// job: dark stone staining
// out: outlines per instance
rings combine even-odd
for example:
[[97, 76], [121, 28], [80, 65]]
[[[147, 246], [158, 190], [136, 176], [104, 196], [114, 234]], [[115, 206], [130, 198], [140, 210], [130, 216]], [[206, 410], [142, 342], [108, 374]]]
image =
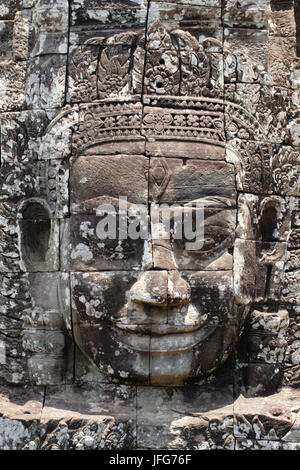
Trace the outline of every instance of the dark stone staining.
[[269, 206], [270, 207], [266, 207], [263, 213], [261, 220], [261, 230], [262, 240], [267, 242], [268, 241], [275, 241], [274, 233], [277, 227], [277, 212], [275, 207]]
[[47, 209], [37, 202], [32, 202], [26, 206], [22, 213], [23, 218], [21, 222], [22, 241], [22, 245], [25, 261], [28, 261], [33, 267], [35, 263], [45, 262], [49, 244], [51, 223]]
[[[118, 321], [119, 319], [118, 315], [122, 308], [126, 302], [126, 291], [128, 288], [128, 283], [130, 287], [135, 282], [135, 278], [130, 279], [122, 273], [117, 273], [113, 276], [106, 278], [99, 273], [90, 274], [84, 283], [79, 273], [77, 273], [77, 279], [79, 283], [75, 285], [73, 294], [77, 309], [76, 320], [78, 323], [97, 324], [101, 324], [104, 320], [110, 323]], [[86, 302], [92, 301], [95, 296], [95, 292], [99, 299], [104, 298], [97, 308], [101, 315], [100, 317], [95, 316], [93, 317], [87, 314]], [[113, 312], [117, 312], [115, 316], [113, 316]], [[83, 297], [86, 301], [82, 301]]]

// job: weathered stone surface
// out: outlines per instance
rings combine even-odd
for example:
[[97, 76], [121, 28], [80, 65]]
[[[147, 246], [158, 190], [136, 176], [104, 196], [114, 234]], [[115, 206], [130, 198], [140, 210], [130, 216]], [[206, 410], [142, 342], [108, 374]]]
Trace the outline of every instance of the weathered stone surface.
[[1, 387], [1, 419], [1, 438], [0, 445], [3, 450], [14, 450], [21, 449], [29, 442], [35, 439], [36, 435], [37, 424], [39, 423], [42, 410], [44, 396], [42, 390], [22, 387]]
[[[236, 181], [238, 190], [244, 192], [255, 194], [268, 194], [271, 192], [272, 182], [272, 174], [270, 166], [270, 157], [272, 154], [272, 145], [265, 143], [260, 143], [233, 138], [227, 145], [226, 152], [226, 160], [229, 162], [234, 163], [237, 172]], [[233, 123], [230, 117], [230, 123], [227, 128], [232, 137], [239, 131], [235, 121]], [[249, 133], [245, 133], [244, 137], [249, 137]]]
[[51, 108], [55, 109], [63, 106], [65, 99], [66, 61], [67, 63], [67, 58], [65, 54], [48, 55], [39, 56], [31, 61], [27, 74], [26, 85], [26, 105], [31, 108], [40, 108], [44, 109]]
[[[190, 2], [189, 6], [184, 8], [181, 2], [154, 2], [156, 1], [150, 3], [148, 18], [148, 24], [149, 24], [158, 19], [162, 20], [167, 27], [170, 29], [180, 28], [193, 34], [200, 43], [208, 37], [222, 41], [221, 14], [221, 9], [217, 2], [212, 2], [209, 4], [202, 2]], [[210, 50], [215, 51], [217, 48], [215, 44], [213, 44]]]
[[272, 441], [277, 441], [283, 439], [290, 431], [294, 423], [297, 411], [298, 411], [296, 401], [299, 394], [287, 388], [274, 395], [267, 397], [263, 397], [247, 398], [242, 395], [234, 402], [234, 414], [235, 418], [234, 427], [234, 435], [238, 438], [263, 440]]
[[136, 155], [144, 154], [145, 148], [144, 138], [141, 134], [141, 128], [142, 108], [141, 104], [135, 101], [131, 102], [118, 103], [118, 101], [112, 100], [112, 101], [88, 105], [81, 105], [79, 115], [79, 123], [78, 130], [73, 134], [72, 143], [72, 148], [73, 152], [78, 154], [99, 155], [111, 155], [115, 154]]
[[[233, 304], [231, 275], [228, 276], [228, 293], [221, 292], [218, 307], [216, 301], [212, 304], [209, 296], [212, 278], [217, 279], [216, 283], [220, 282], [220, 277], [226, 278], [223, 272], [215, 273], [211, 276], [206, 273], [197, 273], [199, 277], [184, 272], [182, 277], [168, 274], [164, 271], [139, 274], [97, 273], [89, 275], [78, 273], [72, 277], [73, 324], [76, 341], [82, 351], [86, 353], [101, 371], [115, 378], [119, 377], [145, 383], [148, 379], [147, 365], [150, 357], [150, 381], [154, 384], [163, 384], [167, 381], [182, 381], [195, 374], [202, 376], [208, 368], [213, 367], [218, 356], [218, 361], [225, 361], [233, 346], [232, 342], [243, 316], [244, 309], [236, 309]], [[195, 370], [191, 365], [197, 354], [202, 358]], [[202, 287], [206, 279], [208, 288], [199, 291], [199, 280]], [[107, 360], [116, 347], [118, 352], [113, 355], [116, 359]], [[96, 342], [101, 345], [101, 350], [90, 347]], [[131, 286], [129, 303], [126, 297], [126, 291]], [[119, 293], [118, 297], [111, 293], [118, 287]], [[178, 358], [174, 357], [173, 351], [178, 351]], [[156, 297], [159, 286], [160, 297]], [[165, 284], [164, 298], [162, 288]], [[223, 304], [226, 295], [226, 306]]]
[[266, 29], [268, 23], [268, 19], [270, 11], [269, 2], [266, 0], [262, 0], [258, 2], [254, 5], [251, 0], [247, 0], [243, 3], [243, 7], [235, 0], [226, 0], [224, 3], [224, 7], [222, 19], [225, 26], [234, 27], [240, 27], [242, 28], [249, 27], [261, 29]]
[[[112, 390], [102, 385], [95, 389], [72, 387], [48, 388], [45, 396], [46, 400], [43, 407], [43, 394], [37, 390], [19, 388], [8, 393], [1, 389], [1, 430], [1, 448], [8, 450], [24, 449], [31, 450], [44, 449], [49, 450], [66, 449], [132, 449], [135, 444], [136, 409], [135, 402], [135, 389], [123, 386], [116, 388], [112, 396]], [[84, 395], [86, 400], [81, 400]]]
[[92, 3], [86, 0], [81, 0], [79, 1], [72, 1], [71, 10], [71, 27], [78, 27], [82, 29], [88, 25], [92, 29], [98, 29], [102, 31], [106, 29], [114, 30], [123, 28], [129, 24], [132, 27], [143, 26], [145, 22], [147, 9], [145, 0], [135, 0], [133, 3], [127, 0], [121, 3], [117, 2], [93, 1]]
[[16, 12], [20, 9], [21, 5], [21, 0], [8, 0], [5, 4], [1, 5], [0, 10], [0, 18], [2, 19], [6, 19], [13, 20]]
[[285, 359], [288, 344], [287, 341], [287, 337], [289, 322], [289, 316], [287, 310], [282, 309], [277, 312], [262, 311], [254, 310], [249, 316], [249, 320], [248, 343], [247, 347], [248, 351], [248, 360], [252, 362], [275, 363], [282, 363]]
[[30, 35], [29, 26], [29, 21], [27, 17], [20, 12], [18, 12], [15, 17], [14, 21], [13, 40], [13, 49], [14, 55], [17, 60], [28, 60], [29, 56], [29, 33]]
[[[63, 270], [87, 271], [112, 270], [121, 270], [142, 269], [144, 247], [145, 241], [142, 239], [124, 239], [118, 240], [118, 238], [107, 239], [100, 230], [101, 221], [104, 220], [102, 216], [83, 215], [72, 215], [65, 223], [62, 228], [61, 259], [61, 265]], [[116, 220], [116, 216], [113, 212], [111, 220]], [[147, 228], [147, 217], [146, 219], [146, 230]]]
[[234, 265], [234, 276], [235, 294], [237, 302], [243, 304], [248, 304], [252, 302], [266, 302], [269, 300], [279, 300], [284, 271], [283, 270], [285, 264], [287, 244], [284, 242], [261, 242], [237, 239], [235, 243], [234, 252], [234, 257], [236, 261]]
[[149, 160], [142, 156], [130, 156], [126, 155], [110, 156], [86, 156], [80, 157], [72, 164], [70, 181], [71, 189], [71, 211], [77, 213], [92, 213], [97, 214], [97, 207], [105, 203], [110, 204], [114, 198], [118, 206], [118, 197], [123, 196], [128, 198], [128, 203], [141, 204], [146, 204], [148, 199], [148, 172]]
[[224, 28], [224, 46], [233, 53], [238, 54], [237, 63], [237, 81], [245, 83], [254, 83], [257, 81], [258, 77], [257, 71], [255, 71], [256, 66], [258, 66], [260, 70], [267, 69], [268, 51], [268, 31], [263, 29], [259, 30], [236, 28]]
[[37, 6], [35, 10], [35, 19], [34, 17], [36, 27], [41, 30], [56, 31], [68, 31], [68, 4], [67, 0], [53, 0], [47, 1], [45, 0], [41, 0]]
[[[149, 304], [148, 309], [144, 310], [140, 304], [142, 303], [142, 293], [137, 282], [142, 273], [136, 272], [109, 272], [92, 273], [88, 276], [82, 273], [77, 273], [71, 274], [73, 313], [74, 313], [73, 322], [83, 324], [98, 325], [105, 323], [132, 325], [134, 331], [134, 325], [158, 323], [167, 323], [167, 308], [156, 308], [155, 302], [162, 304], [167, 303], [167, 273], [163, 271], [145, 273], [145, 276], [151, 286], [151, 279], [165, 284], [165, 299], [159, 288], [161, 297], [153, 299], [153, 305]], [[145, 292], [143, 293], [150, 295], [142, 283]], [[152, 288], [158, 290], [157, 285], [154, 284]], [[130, 297], [128, 300], [127, 291], [130, 290]], [[150, 302], [150, 297], [147, 297], [144, 301]]]
[[246, 440], [242, 439], [236, 439], [236, 450], [256, 450], [260, 451], [265, 450], [280, 450], [286, 450], [290, 451], [295, 450], [299, 450], [299, 443], [295, 442], [283, 443], [285, 442], [275, 441], [247, 439]]
[[13, 32], [14, 22], [12, 21], [0, 21], [0, 59], [1, 61], [8, 60], [13, 60], [13, 49], [12, 45], [13, 37]]
[[72, 386], [60, 388], [49, 389], [41, 417], [41, 426], [47, 438], [41, 444], [41, 449], [53, 449], [57, 448], [74, 449], [130, 449], [134, 448], [136, 423], [135, 388], [123, 386], [116, 387], [113, 391], [110, 386], [100, 385], [96, 388], [92, 387], [81, 388]]
[[299, 335], [298, 326], [298, 322], [293, 319], [290, 324], [291, 324], [291, 330], [294, 325], [295, 331], [294, 333], [293, 330], [288, 338], [288, 345], [286, 358], [285, 365], [283, 373], [283, 383], [290, 387], [297, 388], [299, 387], [300, 377], [299, 352], [299, 341], [298, 339]]
[[290, 86], [290, 76], [292, 72], [294, 67], [299, 63], [299, 58], [298, 60], [295, 53], [296, 51], [296, 42], [294, 37], [271, 37], [269, 47], [269, 71], [273, 79], [274, 83], [280, 86]]
[[68, 70], [69, 75], [68, 84], [68, 101], [73, 102], [89, 102], [97, 98], [97, 79], [96, 74], [98, 63], [99, 47], [92, 45], [82, 45], [82, 46], [70, 49], [70, 60]]
[[238, 200], [238, 225], [236, 230], [236, 234], [240, 239], [270, 241], [287, 241], [290, 233], [290, 212], [288, 206], [283, 198], [276, 196], [272, 196], [263, 198], [250, 194], [241, 194]]
[[228, 202], [228, 206], [234, 206], [235, 203], [230, 201], [235, 198], [235, 190], [234, 171], [231, 165], [221, 162], [215, 162], [182, 158], [178, 159], [150, 158], [150, 165], [149, 180], [150, 184], [150, 200], [159, 203], [181, 203], [190, 202], [203, 199], [203, 203], [204, 207], [217, 207], [218, 203], [214, 198], [220, 198], [220, 208], [222, 204], [226, 205], [226, 197]]
[[297, 270], [287, 272], [285, 273], [282, 291], [282, 300], [285, 302], [291, 303], [292, 304], [299, 305], [300, 295], [299, 289], [300, 269], [295, 269]]
[[296, 34], [295, 19], [293, 8], [291, 6], [290, 2], [272, 2], [271, 9], [272, 10], [269, 19], [269, 34], [273, 36], [286, 37], [291, 37]]
[[0, 78], [1, 82], [0, 93], [0, 111], [15, 111], [21, 109], [24, 105], [25, 98], [24, 89], [25, 85], [26, 63], [22, 62], [16, 63], [12, 61], [2, 61], [1, 64]]
[[[186, 227], [183, 227], [183, 234], [182, 239], [176, 239], [172, 240], [172, 248], [175, 264], [180, 269], [199, 270], [205, 270], [212, 271], [220, 269], [232, 269], [232, 264], [233, 260], [230, 251], [233, 247], [233, 232], [235, 225], [236, 211], [228, 209], [226, 210], [217, 209], [213, 210], [204, 210], [204, 221], [200, 223], [196, 220], [198, 235], [192, 237], [186, 238], [184, 234]], [[163, 265], [166, 256], [159, 244], [157, 248], [154, 244], [153, 251], [153, 257], [158, 267]], [[200, 220], [201, 215], [196, 215]]]
[[21, 111], [23, 112], [7, 113], [3, 113], [0, 118], [1, 126], [1, 156], [2, 162], [32, 161], [37, 159], [38, 157], [40, 143], [39, 139], [44, 132], [49, 122], [46, 113], [42, 111], [28, 112], [30, 111]]
[[[7, 386], [0, 436], [0, 447], [11, 449], [297, 449], [299, 438], [298, 407], [299, 367], [299, 262], [300, 232], [299, 211], [300, 85], [298, 43], [298, 2], [251, 1], [219, 0], [130, 1], [78, 0], [9, 0], [0, 5], [0, 99], [1, 165], [0, 194], [0, 381]], [[26, 406], [19, 407], [13, 385], [18, 383], [25, 397], [24, 384], [43, 387], [45, 405], [33, 419], [23, 420]], [[184, 210], [185, 215], [183, 236], [178, 237], [177, 226]], [[117, 228], [117, 233], [107, 238], [107, 230]]]
[[233, 419], [232, 388], [216, 391], [194, 386], [190, 386], [182, 389], [178, 388], [163, 389], [159, 388], [139, 388], [137, 398], [138, 422], [138, 431], [137, 442], [138, 448], [155, 450], [164, 449], [185, 449], [189, 450], [198, 449], [233, 449], [234, 445], [233, 430]]

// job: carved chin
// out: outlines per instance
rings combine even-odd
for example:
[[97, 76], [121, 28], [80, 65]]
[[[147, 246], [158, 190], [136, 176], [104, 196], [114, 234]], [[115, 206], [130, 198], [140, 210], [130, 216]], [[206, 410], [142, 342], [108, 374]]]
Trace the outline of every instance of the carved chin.
[[186, 382], [195, 381], [211, 373], [226, 360], [235, 342], [236, 328], [231, 325], [222, 326], [208, 325], [194, 331], [168, 334], [163, 335], [135, 333], [117, 328], [110, 325], [98, 327], [87, 325], [74, 328], [75, 340], [80, 349], [99, 370], [119, 381], [149, 385], [181, 385]]

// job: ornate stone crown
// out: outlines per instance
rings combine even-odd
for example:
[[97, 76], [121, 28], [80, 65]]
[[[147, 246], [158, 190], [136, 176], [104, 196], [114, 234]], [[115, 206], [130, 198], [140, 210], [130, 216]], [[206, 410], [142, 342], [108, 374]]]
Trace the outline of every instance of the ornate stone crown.
[[[67, 108], [52, 122], [47, 130], [50, 137], [58, 126], [65, 131], [65, 123], [72, 128], [72, 154], [146, 153], [156, 156], [178, 156], [184, 152], [193, 158], [223, 159], [226, 152], [230, 154], [229, 149], [238, 155], [240, 189], [249, 192], [262, 193], [282, 192], [273, 174], [282, 158], [282, 152], [286, 154], [289, 150], [278, 145], [282, 143], [274, 117], [273, 105], [269, 94], [270, 90], [266, 82], [270, 77], [247, 56], [230, 53], [217, 39], [207, 38], [200, 44], [190, 33], [180, 30], [167, 32], [158, 19], [149, 26], [146, 41], [142, 32], [116, 34], [108, 39], [98, 38], [89, 39], [84, 45], [77, 47], [70, 59], [69, 94], [71, 108]], [[254, 83], [260, 94], [258, 103], [248, 110], [240, 105], [239, 93], [252, 92]], [[293, 176], [291, 187], [286, 189], [286, 194], [293, 193], [298, 176]], [[45, 135], [44, 149], [48, 150], [47, 139]], [[298, 158], [290, 152], [293, 161]]]
[[[224, 100], [224, 84], [222, 44], [214, 39], [206, 39], [202, 45], [188, 32], [177, 30], [168, 33], [158, 19], [149, 27], [146, 45], [146, 53], [142, 47], [143, 37], [141, 33], [119, 34], [109, 39], [105, 45], [100, 38], [88, 40], [85, 45], [80, 47], [73, 56], [71, 70], [71, 101], [93, 102], [80, 107], [79, 127], [73, 140], [76, 151], [83, 152], [94, 145], [110, 141], [154, 139], [200, 142], [223, 146], [226, 138], [225, 125], [241, 138], [263, 138], [264, 132], [257, 119], [237, 104]], [[96, 65], [96, 53], [95, 48], [101, 48], [100, 61]], [[259, 80], [259, 73], [256, 68], [252, 74]], [[205, 50], [218, 50], [218, 53], [210, 53]], [[90, 74], [94, 67], [95, 73]]]

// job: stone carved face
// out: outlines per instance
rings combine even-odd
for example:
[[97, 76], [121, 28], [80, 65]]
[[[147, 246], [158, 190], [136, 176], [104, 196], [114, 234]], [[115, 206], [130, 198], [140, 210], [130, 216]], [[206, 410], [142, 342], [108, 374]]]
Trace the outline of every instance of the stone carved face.
[[[71, 199], [71, 216], [65, 227], [62, 248], [63, 271], [70, 271], [73, 330], [75, 341], [84, 354], [102, 371], [119, 380], [125, 379], [130, 382], [157, 385], [179, 384], [206, 376], [226, 360], [236, 342], [246, 306], [237, 306], [234, 300], [233, 265], [233, 248], [236, 223], [236, 198], [234, 166], [224, 161], [205, 160], [185, 155], [181, 157], [147, 157], [140, 155], [83, 155], [71, 161], [70, 183]], [[136, 240], [100, 239], [97, 235], [97, 225], [101, 217], [96, 213], [100, 203], [117, 204], [118, 196], [126, 196], [128, 209], [142, 203], [148, 209], [152, 203], [185, 206], [193, 202], [202, 201], [204, 208], [204, 245], [200, 250], [186, 250], [186, 240], [158, 239]], [[148, 222], [151, 229], [151, 218], [149, 210]]]

